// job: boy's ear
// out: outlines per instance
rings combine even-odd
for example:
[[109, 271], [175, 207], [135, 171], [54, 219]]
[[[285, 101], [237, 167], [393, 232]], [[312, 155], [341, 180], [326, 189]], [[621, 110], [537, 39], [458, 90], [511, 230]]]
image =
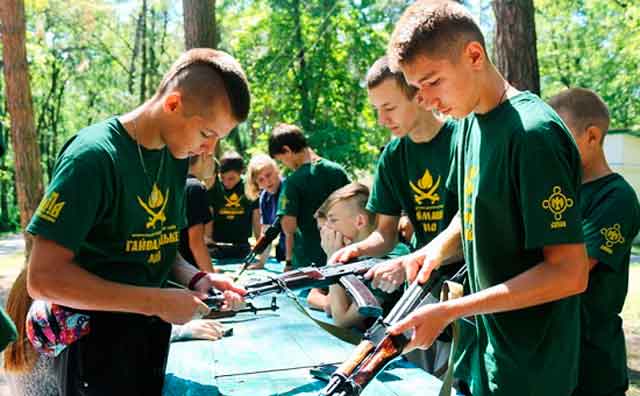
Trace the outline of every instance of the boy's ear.
[[288, 145], [284, 145], [282, 149], [284, 155], [285, 154], [292, 153], [292, 151]]
[[367, 226], [367, 220], [365, 216], [361, 213], [360, 213], [356, 215], [355, 221], [355, 225], [358, 230], [359, 230]]
[[172, 113], [178, 111], [181, 107], [183, 105], [181, 93], [177, 91], [173, 91], [165, 96], [163, 103], [163, 110], [168, 113]]
[[585, 132], [587, 135], [587, 141], [590, 145], [594, 144], [595, 145], [600, 145], [602, 140], [603, 136], [602, 130], [598, 127], [594, 125], [591, 125], [586, 128]]
[[486, 61], [486, 57], [484, 48], [479, 42], [475, 41], [471, 41], [465, 45], [462, 55], [463, 57], [468, 59], [473, 69], [481, 69]]

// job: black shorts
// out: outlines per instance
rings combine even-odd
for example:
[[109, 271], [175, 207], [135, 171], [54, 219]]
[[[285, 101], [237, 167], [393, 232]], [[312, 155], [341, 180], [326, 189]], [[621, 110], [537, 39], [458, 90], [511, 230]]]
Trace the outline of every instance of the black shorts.
[[161, 396], [168, 354], [171, 325], [155, 317], [132, 314], [91, 311], [91, 332], [65, 349], [53, 362], [61, 396], [152, 396]]

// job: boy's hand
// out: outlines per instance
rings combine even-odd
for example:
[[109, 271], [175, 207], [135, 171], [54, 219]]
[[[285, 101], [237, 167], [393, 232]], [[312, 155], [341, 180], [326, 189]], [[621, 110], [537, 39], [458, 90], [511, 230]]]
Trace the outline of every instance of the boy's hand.
[[206, 298], [208, 294], [197, 291], [192, 291], [181, 289], [160, 289], [160, 297], [156, 301], [156, 310], [150, 314], [155, 315], [168, 323], [181, 324], [187, 323], [193, 319], [198, 319], [209, 314], [210, 310], [202, 300]]
[[247, 292], [245, 289], [237, 285], [226, 275], [209, 273], [198, 281], [194, 286], [196, 290], [207, 294], [211, 287], [224, 292], [225, 302], [221, 310], [237, 310], [244, 307], [244, 301], [243, 297]]
[[408, 352], [416, 348], [425, 349], [429, 348], [435, 340], [454, 319], [450, 317], [445, 308], [445, 304], [440, 303], [428, 304], [421, 307], [394, 325], [389, 330], [389, 334], [394, 335], [398, 335], [408, 330], [413, 329], [414, 331], [409, 344], [405, 347], [404, 352]]
[[334, 230], [327, 227], [323, 227], [320, 231], [321, 241], [321, 245], [326, 254], [330, 256], [342, 248], [351, 243], [351, 241], [346, 238], [339, 232]]

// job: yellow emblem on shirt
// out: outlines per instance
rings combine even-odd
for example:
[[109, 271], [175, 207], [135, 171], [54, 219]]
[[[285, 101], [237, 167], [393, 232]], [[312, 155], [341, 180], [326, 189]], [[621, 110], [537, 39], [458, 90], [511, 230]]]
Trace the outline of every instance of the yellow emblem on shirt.
[[551, 229], [566, 228], [566, 221], [562, 220], [563, 213], [569, 208], [573, 207], [575, 201], [563, 194], [560, 186], [554, 186], [552, 194], [546, 199], [542, 201], [542, 208], [551, 212], [554, 216], [554, 221], [551, 222], [550, 227]]
[[49, 196], [44, 198], [40, 204], [37, 209], [37, 215], [42, 218], [52, 223], [55, 223], [59, 216], [66, 202], [58, 202], [59, 193], [53, 191]]
[[241, 198], [242, 197], [238, 196], [235, 192], [228, 197], [226, 196], [224, 197], [226, 201], [225, 207], [229, 208], [234, 207], [241, 207], [240, 202]]
[[161, 222], [161, 226], [166, 220], [165, 211], [169, 196], [169, 190], [168, 187], [164, 195], [161, 192], [155, 183], [153, 184], [152, 190], [146, 202], [137, 195], [137, 200], [140, 205], [149, 216], [146, 225], [145, 225], [147, 229], [155, 227], [157, 222]]
[[438, 177], [435, 183], [431, 174], [427, 168], [422, 176], [415, 184], [409, 180], [409, 184], [414, 193], [414, 199], [416, 204], [420, 205], [423, 201], [428, 199], [433, 205], [440, 200], [439, 196], [436, 192], [440, 184], [441, 180], [441, 176]]
[[622, 235], [620, 231], [620, 224], [615, 224], [611, 227], [605, 227], [600, 230], [600, 233], [604, 236], [605, 240], [604, 244], [600, 246], [601, 250], [609, 254], [612, 254], [614, 245], [624, 243], [625, 239]]

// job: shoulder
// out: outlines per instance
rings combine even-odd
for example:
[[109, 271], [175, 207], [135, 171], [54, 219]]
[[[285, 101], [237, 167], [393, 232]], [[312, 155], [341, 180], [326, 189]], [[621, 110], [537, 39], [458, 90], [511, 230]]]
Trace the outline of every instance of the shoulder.
[[555, 111], [537, 96], [531, 93], [525, 92], [516, 97], [513, 101], [512, 104], [517, 113], [519, 124], [518, 132], [515, 137], [524, 142], [554, 140], [559, 140], [572, 143], [573, 139], [565, 125]]
[[117, 119], [112, 118], [82, 129], [65, 143], [61, 152], [61, 157], [65, 158], [74, 159], [78, 158], [85, 159], [98, 159], [101, 157], [114, 157], [124, 144], [128, 137], [122, 136], [123, 131]]
[[[640, 205], [635, 191], [631, 185], [620, 175], [616, 173], [610, 176], [609, 180], [601, 185], [597, 194], [599, 198], [595, 204], [601, 207], [605, 206], [616, 212], [623, 210], [630, 219], [633, 219], [637, 222], [640, 215]], [[605, 203], [607, 205], [601, 205]]]
[[333, 161], [323, 158], [321, 159], [315, 163], [315, 167], [323, 169], [330, 173], [335, 174], [340, 174], [347, 175], [346, 171], [343, 166]]

